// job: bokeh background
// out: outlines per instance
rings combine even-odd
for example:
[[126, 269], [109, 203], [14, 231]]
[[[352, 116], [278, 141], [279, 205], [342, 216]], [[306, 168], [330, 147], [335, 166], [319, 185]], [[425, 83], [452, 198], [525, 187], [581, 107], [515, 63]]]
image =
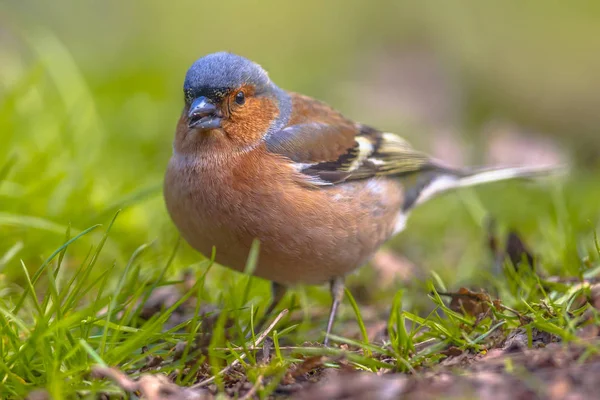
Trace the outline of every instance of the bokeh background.
[[[444, 196], [415, 212], [406, 231], [389, 244], [390, 252], [376, 259], [375, 268], [363, 269], [349, 280], [361, 303], [388, 304], [393, 290], [408, 287], [406, 307], [421, 307], [421, 284], [433, 269], [448, 287], [470, 284], [488, 285], [493, 279], [493, 258], [487, 246], [486, 219], [495, 218], [500, 233], [516, 229], [533, 252], [544, 258], [548, 274], [567, 265], [575, 272], [590, 252], [600, 213], [600, 73], [600, 2], [499, 1], [456, 0], [451, 2], [334, 0], [293, 2], [267, 1], [16, 1], [0, 1], [0, 289], [9, 296], [24, 280], [20, 261], [33, 270], [62, 243], [68, 225], [75, 233], [97, 223], [106, 224], [121, 209], [96, 271], [123, 268], [133, 251], [143, 243], [153, 243], [140, 264], [146, 277], [158, 276], [178, 236], [166, 213], [161, 194], [162, 177], [171, 152], [172, 133], [183, 103], [182, 82], [188, 66], [202, 55], [222, 49], [238, 53], [262, 64], [279, 86], [327, 101], [353, 119], [402, 135], [417, 146], [452, 164], [530, 165], [568, 163], [574, 166], [570, 177], [559, 182], [501, 184]], [[206, 301], [217, 304], [240, 275], [218, 268], [211, 270]], [[183, 245], [169, 273], [175, 278], [182, 270], [195, 268], [202, 257]], [[69, 261], [76, 266], [99, 239], [98, 233], [78, 242], [69, 252]], [[299, 288], [297, 294], [303, 304], [327, 303], [328, 292], [321, 288]], [[254, 296], [268, 297], [268, 284], [258, 281]]]

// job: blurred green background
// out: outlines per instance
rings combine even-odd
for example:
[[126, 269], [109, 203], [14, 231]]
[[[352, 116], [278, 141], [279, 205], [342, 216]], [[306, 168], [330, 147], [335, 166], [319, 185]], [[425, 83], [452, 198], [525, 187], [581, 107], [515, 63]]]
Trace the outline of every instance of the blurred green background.
[[[548, 184], [500, 184], [460, 194], [447, 195], [415, 212], [406, 231], [392, 242], [392, 247], [407, 257], [392, 265], [359, 272], [368, 279], [350, 279], [363, 300], [389, 302], [389, 295], [375, 282], [383, 276], [401, 279], [394, 269], [436, 270], [449, 286], [483, 281], [492, 271], [492, 260], [486, 245], [485, 217], [496, 217], [501, 231], [516, 228], [551, 271], [569, 265], [574, 271], [591, 251], [593, 231], [597, 228], [600, 214], [599, 156], [600, 150], [600, 2], [496, 1], [457, 0], [452, 2], [370, 1], [349, 0], [288, 2], [274, 1], [53, 1], [1, 1], [0, 6], [0, 287], [4, 295], [16, 292], [23, 281], [20, 259], [33, 270], [63, 242], [67, 225], [77, 232], [97, 223], [107, 224], [118, 209], [122, 209], [97, 269], [122, 268], [134, 250], [143, 243], [152, 242], [152, 250], [144, 256], [142, 272], [148, 276], [158, 275], [178, 236], [166, 213], [161, 194], [162, 177], [170, 156], [173, 131], [183, 103], [182, 84], [187, 67], [201, 55], [220, 50], [234, 51], [263, 65], [278, 86], [325, 100], [353, 119], [402, 135], [415, 145], [453, 164], [547, 164], [569, 162], [578, 166], [567, 182]], [[215, 303], [236, 274], [215, 268], [208, 283]], [[169, 274], [175, 276], [202, 258], [184, 246]], [[78, 242], [69, 252], [69, 261], [77, 266], [99, 234]], [[311, 289], [301, 298], [325, 302], [328, 294], [323, 289]], [[267, 297], [267, 285], [262, 283], [256, 293]]]

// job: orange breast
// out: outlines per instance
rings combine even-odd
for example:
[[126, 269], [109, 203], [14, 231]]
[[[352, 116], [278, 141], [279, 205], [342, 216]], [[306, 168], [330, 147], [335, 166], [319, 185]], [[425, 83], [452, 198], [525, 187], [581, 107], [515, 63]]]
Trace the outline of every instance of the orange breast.
[[168, 210], [184, 238], [195, 248], [207, 256], [216, 245], [218, 263], [242, 271], [252, 242], [254, 238], [260, 239], [261, 249], [255, 275], [283, 284], [309, 283], [318, 284], [348, 273], [367, 262], [380, 245], [392, 236], [402, 202], [402, 188], [397, 180], [383, 177], [345, 183], [328, 187], [312, 187], [303, 182], [304, 177], [275, 155], [267, 153], [262, 147], [220, 163], [217, 159], [207, 160], [196, 158], [191, 161], [175, 154], [170, 163], [165, 182], [165, 198]]

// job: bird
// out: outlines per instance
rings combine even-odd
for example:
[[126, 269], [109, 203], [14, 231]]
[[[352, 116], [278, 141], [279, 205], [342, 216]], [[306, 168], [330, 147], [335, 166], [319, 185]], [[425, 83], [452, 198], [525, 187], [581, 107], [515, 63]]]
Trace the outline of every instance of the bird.
[[349, 119], [324, 102], [279, 88], [260, 65], [244, 57], [228, 52], [217, 52], [200, 57], [187, 71], [183, 85], [184, 107], [176, 126], [172, 154], [166, 171], [163, 190], [167, 211], [183, 238], [201, 254], [210, 254], [216, 247], [216, 262], [243, 273], [251, 247], [256, 239], [260, 244], [260, 251], [253, 275], [272, 281], [273, 296], [266, 315], [281, 301], [289, 287], [301, 284], [312, 285], [329, 283], [332, 300], [323, 343], [328, 345], [339, 305], [343, 299], [345, 277], [368, 262], [381, 245], [404, 229], [411, 211], [428, 200], [448, 190], [508, 179], [536, 176], [547, 172], [547, 168], [525, 167], [493, 169], [462, 169], [449, 167], [413, 147], [401, 137]]

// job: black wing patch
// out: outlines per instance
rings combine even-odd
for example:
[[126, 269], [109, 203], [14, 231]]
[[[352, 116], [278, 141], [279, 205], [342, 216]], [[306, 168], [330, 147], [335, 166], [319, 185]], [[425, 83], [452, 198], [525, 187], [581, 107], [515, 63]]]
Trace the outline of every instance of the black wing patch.
[[383, 133], [369, 127], [361, 126], [359, 132], [355, 137], [355, 144], [335, 160], [313, 164], [302, 169], [303, 173], [316, 177], [325, 182], [331, 184], [343, 182], [347, 180], [364, 179], [375, 176], [390, 175], [401, 176], [425, 169], [431, 164], [428, 156], [413, 149], [408, 143], [398, 136], [390, 133]]
[[428, 156], [413, 149], [408, 142], [393, 133], [383, 133], [367, 126], [361, 125], [338, 126], [321, 123], [306, 123], [288, 127], [266, 138], [266, 146], [268, 151], [288, 157], [293, 162], [298, 171], [308, 176], [312, 184], [323, 185], [331, 185], [350, 180], [365, 179], [376, 176], [404, 176], [419, 171], [436, 168]]

